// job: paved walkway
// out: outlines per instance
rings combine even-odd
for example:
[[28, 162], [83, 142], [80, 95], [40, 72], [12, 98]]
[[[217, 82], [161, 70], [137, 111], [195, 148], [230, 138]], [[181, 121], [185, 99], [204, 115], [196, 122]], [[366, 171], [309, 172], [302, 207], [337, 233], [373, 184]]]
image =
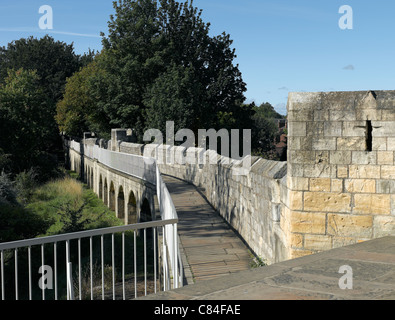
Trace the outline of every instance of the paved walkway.
[[168, 176], [162, 175], [163, 179], [170, 193], [179, 217], [178, 231], [185, 268], [185, 272], [188, 285], [192, 282], [198, 283], [204, 280], [210, 280], [237, 272], [248, 270], [253, 262], [253, 257], [247, 247], [242, 241], [199, 192], [196, 187], [181, 180]]
[[[151, 300], [355, 300], [359, 299], [368, 300], [395, 300], [395, 237], [386, 237], [305, 257], [247, 271], [242, 272], [210, 281], [205, 281], [179, 289], [173, 291], [163, 292], [143, 298]], [[341, 266], [348, 266], [352, 268], [352, 274], [348, 274], [352, 280], [352, 289], [342, 290], [339, 286], [339, 281], [346, 274], [338, 274]]]

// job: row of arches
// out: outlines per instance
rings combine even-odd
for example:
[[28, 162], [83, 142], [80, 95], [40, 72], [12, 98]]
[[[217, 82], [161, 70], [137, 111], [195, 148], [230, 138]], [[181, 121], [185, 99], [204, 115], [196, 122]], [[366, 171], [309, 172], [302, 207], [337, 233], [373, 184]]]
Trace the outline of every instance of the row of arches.
[[121, 183], [118, 187], [110, 177], [107, 180], [107, 175], [99, 171], [98, 178], [98, 184], [95, 180], [96, 174], [95, 176], [94, 168], [88, 164], [84, 164], [84, 171], [82, 175], [85, 183], [97, 193], [99, 197], [109, 209], [115, 212], [118, 218], [125, 221], [125, 224], [135, 224], [141, 222], [146, 222], [154, 220], [150, 203], [145, 195], [139, 202], [136, 194], [133, 190], [127, 191]]
[[[113, 211], [118, 212], [118, 218], [123, 219], [129, 224], [134, 224], [138, 222], [137, 202], [135, 194], [133, 191], [130, 191], [128, 195], [125, 195], [123, 186], [119, 186], [118, 192], [116, 192], [113, 181], [108, 187], [107, 179], [105, 177], [104, 181], [100, 174], [99, 183], [99, 198]], [[149, 201], [145, 198], [143, 201], [144, 210], [147, 210], [146, 203]], [[148, 204], [148, 209], [150, 214], [149, 202]], [[141, 210], [140, 216], [143, 211]], [[141, 222], [141, 216], [140, 219]]]

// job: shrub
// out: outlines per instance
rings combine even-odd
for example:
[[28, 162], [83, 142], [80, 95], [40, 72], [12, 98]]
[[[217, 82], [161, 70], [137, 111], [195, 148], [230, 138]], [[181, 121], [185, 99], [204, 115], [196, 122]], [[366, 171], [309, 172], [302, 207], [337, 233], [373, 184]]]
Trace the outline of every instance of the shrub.
[[36, 170], [32, 168], [28, 171], [24, 171], [20, 173], [16, 176], [15, 183], [16, 189], [18, 193], [19, 198], [22, 203], [27, 203], [30, 199], [34, 191], [34, 190], [37, 186], [37, 174]]
[[7, 174], [3, 171], [0, 175], [0, 204], [7, 204], [16, 205], [18, 204], [17, 199], [17, 192], [15, 186], [15, 184], [11, 179], [9, 174]]
[[7, 242], [33, 238], [45, 233], [51, 222], [45, 219], [39, 215], [26, 209], [22, 207], [9, 204], [0, 204], [0, 242]]
[[85, 201], [79, 208], [75, 208], [70, 202], [66, 202], [68, 203], [63, 204], [61, 208], [59, 208], [58, 215], [60, 216], [60, 220], [63, 224], [62, 228], [61, 233], [70, 233], [77, 232], [85, 230], [87, 225], [92, 221], [83, 215], [83, 212], [86, 205]]

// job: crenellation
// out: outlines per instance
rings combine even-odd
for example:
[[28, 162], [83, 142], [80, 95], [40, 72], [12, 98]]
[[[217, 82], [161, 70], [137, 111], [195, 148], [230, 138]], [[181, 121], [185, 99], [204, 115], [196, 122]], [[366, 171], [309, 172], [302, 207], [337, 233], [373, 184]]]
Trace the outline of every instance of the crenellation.
[[97, 142], [119, 152], [156, 157], [161, 173], [177, 177], [195, 185], [204, 192], [209, 202], [240, 235], [254, 252], [270, 264], [395, 233], [395, 91], [363, 91], [358, 92], [290, 93], [288, 101], [288, 162], [277, 162], [251, 156], [251, 167], [246, 171], [242, 171], [241, 162], [217, 155], [217, 151], [161, 145], [138, 145], [129, 141], [124, 129], [118, 129], [112, 133], [117, 137], [108, 142], [102, 141]]

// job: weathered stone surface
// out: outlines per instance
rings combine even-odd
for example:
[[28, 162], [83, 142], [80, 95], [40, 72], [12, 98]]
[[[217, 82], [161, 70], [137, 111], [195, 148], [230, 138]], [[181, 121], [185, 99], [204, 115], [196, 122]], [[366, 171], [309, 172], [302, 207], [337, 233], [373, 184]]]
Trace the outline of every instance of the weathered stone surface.
[[331, 179], [331, 191], [334, 192], [338, 193], [342, 193], [344, 192], [343, 179]]
[[304, 211], [329, 212], [351, 212], [351, 195], [346, 193], [340, 193], [318, 192], [305, 192], [304, 197]]
[[294, 137], [298, 137], [298, 136], [302, 137], [306, 136], [307, 132], [307, 126], [306, 122], [299, 122], [291, 121], [293, 122], [289, 122], [288, 126], [289, 130], [289, 134]]
[[323, 251], [332, 249], [332, 237], [327, 235], [317, 235], [307, 234], [306, 236], [305, 234], [304, 244], [304, 248], [310, 250], [319, 251]]
[[377, 154], [377, 164], [380, 165], [393, 165], [394, 163], [394, 152], [392, 151], [378, 151]]
[[344, 151], [366, 151], [366, 140], [365, 136], [360, 138], [337, 138], [337, 150], [339, 151], [343, 150]]
[[374, 217], [373, 228], [373, 235], [376, 239], [377, 238], [388, 236], [391, 236], [395, 234], [395, 217], [393, 216], [376, 216]]
[[337, 168], [337, 178], [348, 178], [348, 166], [342, 166], [338, 165]]
[[381, 166], [381, 178], [384, 179], [395, 179], [395, 166]]
[[354, 193], [375, 193], [376, 191], [376, 180], [370, 179], [347, 179], [345, 182], [345, 187], [347, 192]]
[[350, 151], [331, 151], [330, 154], [330, 164], [339, 165], [347, 165], [351, 164], [352, 158], [352, 152]]
[[313, 213], [293, 211], [291, 213], [291, 228], [292, 232], [296, 233], [311, 234], [325, 234], [326, 228], [325, 224], [326, 224], [326, 213]]
[[316, 139], [313, 139], [312, 151], [313, 150], [324, 151], [328, 151], [336, 150], [336, 138], [320, 138]]
[[339, 121], [335, 122], [325, 122], [324, 125], [324, 136], [327, 137], [338, 137], [342, 136], [343, 126], [343, 122]]
[[358, 237], [371, 238], [373, 230], [373, 216], [363, 215], [359, 216], [355, 215], [343, 214], [328, 214], [328, 221], [327, 234], [330, 235], [345, 237]]
[[376, 165], [377, 163], [377, 152], [357, 151], [353, 151], [352, 154], [352, 163], [357, 165], [361, 164], [362, 165]]
[[374, 150], [381, 151], [387, 151], [387, 138], [385, 137], [373, 137], [372, 149]]
[[[379, 177], [380, 177], [380, 172], [381, 168], [380, 166], [368, 165], [350, 165], [349, 168], [349, 178], [362, 179], [375, 179]], [[395, 170], [394, 173], [395, 175]]]
[[331, 190], [331, 179], [329, 178], [312, 178], [309, 183], [310, 187], [310, 191], [325, 192], [330, 192]]
[[391, 204], [390, 195], [384, 194], [354, 194], [354, 204], [353, 213], [361, 214], [382, 215], [391, 215]]
[[373, 131], [373, 137], [395, 137], [395, 128], [392, 121], [372, 121]]

